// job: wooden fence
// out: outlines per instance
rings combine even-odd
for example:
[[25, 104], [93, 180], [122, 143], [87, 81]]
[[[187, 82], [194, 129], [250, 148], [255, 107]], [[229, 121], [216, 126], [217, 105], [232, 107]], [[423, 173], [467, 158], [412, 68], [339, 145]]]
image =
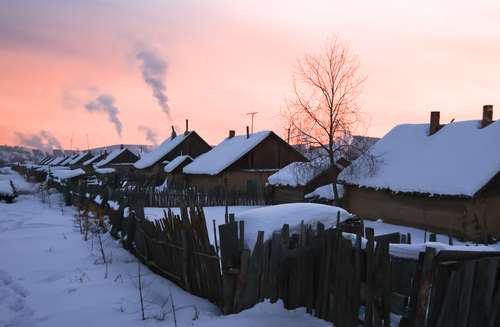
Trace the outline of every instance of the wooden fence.
[[[362, 250], [362, 232], [345, 239], [340, 229], [325, 230], [320, 223], [315, 233], [310, 226], [303, 226], [301, 234], [289, 235], [287, 224], [264, 243], [264, 234], [260, 232], [252, 254], [248, 249], [243, 249], [244, 224], [233, 222], [220, 227], [224, 303], [223, 310], [225, 314], [235, 313], [251, 307], [266, 298], [274, 302], [280, 298], [288, 309], [306, 307], [308, 312], [320, 318], [333, 322], [337, 327], [352, 326], [391, 326], [391, 313], [401, 316], [399, 326], [490, 326], [500, 326], [500, 314], [499, 257], [479, 258], [493, 254], [488, 252], [461, 254], [450, 251], [441, 251], [437, 256], [434, 248], [428, 247], [425, 253], [421, 253], [418, 261], [389, 256], [389, 242], [381, 238], [375, 244], [372, 229], [367, 228], [367, 246]], [[461, 258], [468, 261], [457, 261]]]
[[[201, 207], [181, 207], [181, 216], [174, 216], [169, 210], [163, 219], [153, 222], [147, 221], [137, 199], [124, 199], [114, 217], [111, 235], [122, 240], [123, 246], [134, 254], [153, 271], [169, 279], [187, 291], [218, 304], [225, 314], [237, 313], [267, 298], [274, 302], [281, 299], [288, 310], [304, 306], [309, 313], [334, 323], [336, 327], [353, 326], [391, 326], [391, 313], [399, 316], [401, 327], [500, 326], [500, 253], [440, 251], [438, 255], [430, 243], [425, 253], [421, 253], [418, 260], [391, 257], [389, 240], [399, 243], [401, 237], [395, 234], [375, 238], [373, 229], [366, 228], [366, 243], [362, 247], [363, 226], [343, 226], [338, 229], [325, 230], [320, 222], [315, 232], [311, 226], [302, 225], [301, 233], [290, 235], [288, 225], [284, 225], [280, 233], [275, 233], [266, 240], [263, 232], [259, 232], [253, 252], [244, 248], [245, 223], [233, 221], [219, 227], [220, 249], [215, 249], [208, 240], [207, 223]], [[129, 207], [129, 217], [123, 217], [125, 207]]]
[[164, 212], [165, 218], [151, 222], [144, 217], [144, 211], [142, 207], [132, 204], [127, 218], [123, 218], [123, 210], [128, 204], [125, 200], [120, 207], [114, 221], [111, 232], [112, 236], [122, 239], [123, 246], [134, 254], [154, 272], [172, 281], [190, 293], [207, 299], [215, 304], [222, 305], [222, 283], [219, 258], [216, 254], [214, 247], [210, 244], [203, 210], [199, 207], [190, 206], [188, 215], [188, 208], [184, 206], [180, 208], [181, 216], [173, 216], [172, 211]]

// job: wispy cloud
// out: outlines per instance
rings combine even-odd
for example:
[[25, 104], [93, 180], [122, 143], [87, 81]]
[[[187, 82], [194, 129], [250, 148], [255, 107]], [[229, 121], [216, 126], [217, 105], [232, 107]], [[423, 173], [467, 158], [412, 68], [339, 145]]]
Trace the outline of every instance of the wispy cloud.
[[119, 113], [118, 109], [114, 106], [116, 99], [112, 95], [106, 94], [102, 94], [95, 100], [85, 105], [85, 109], [91, 112], [96, 112], [105, 113], [109, 115], [108, 120], [115, 124], [117, 132], [121, 139], [122, 133], [122, 126], [121, 122], [117, 116]]
[[60, 142], [49, 132], [41, 130], [36, 135], [30, 133], [24, 134], [19, 132], [15, 132], [15, 134], [18, 139], [18, 144], [36, 148], [45, 153], [51, 154], [54, 148], [60, 149], [62, 150], [63, 148]]
[[146, 140], [151, 141], [156, 148], [158, 145], [157, 138], [157, 134], [159, 133], [154, 132], [149, 128], [145, 126], [141, 125], [139, 125], [138, 128], [138, 130], [142, 132], [146, 132]]
[[168, 63], [161, 57], [157, 51], [150, 51], [146, 50], [140, 52], [135, 58], [142, 61], [141, 65], [143, 80], [153, 89], [153, 96], [158, 100], [158, 104], [161, 106], [163, 111], [171, 122], [170, 109], [167, 103], [169, 98], [166, 95], [166, 76], [168, 68]]

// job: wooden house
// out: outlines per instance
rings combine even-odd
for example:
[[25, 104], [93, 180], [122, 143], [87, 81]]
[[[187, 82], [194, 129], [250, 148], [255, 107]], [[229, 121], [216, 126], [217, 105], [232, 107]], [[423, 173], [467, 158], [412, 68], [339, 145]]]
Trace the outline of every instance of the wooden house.
[[102, 160], [95, 165], [96, 168], [114, 168], [118, 173], [135, 170], [134, 163], [138, 161], [139, 157], [126, 148], [125, 149], [122, 145], [121, 148], [112, 152], [108, 155]]
[[166, 176], [165, 168], [168, 163], [180, 156], [188, 156], [193, 159], [211, 150], [213, 148], [206, 142], [194, 131], [188, 131], [186, 125], [186, 131], [181, 135], [177, 135], [172, 127], [172, 135], [151, 152], [142, 156], [134, 165], [136, 169], [136, 175], [148, 178], [153, 177], [156, 185], [162, 184]]
[[339, 179], [344, 182], [344, 206], [346, 210], [372, 220], [382, 219], [384, 222], [414, 227], [437, 233], [447, 234], [451, 231], [454, 236], [469, 240], [484, 240], [486, 233], [496, 238], [500, 237], [500, 141], [500, 121], [492, 122], [492, 105], [483, 107], [483, 121], [473, 121], [452, 122], [446, 125], [439, 125], [439, 112], [431, 112], [431, 124], [409, 124], [396, 126], [369, 151], [381, 154], [374, 171], [359, 159], [353, 163], [355, 167], [355, 174], [340, 173]]
[[186, 182], [188, 187], [193, 187], [207, 189], [217, 186], [224, 186], [231, 189], [246, 189], [247, 193], [256, 192], [258, 188], [266, 185], [268, 177], [292, 162], [299, 161], [307, 161], [306, 158], [272, 131], [263, 131], [249, 135], [247, 127], [247, 134], [236, 136], [234, 131], [230, 131], [229, 137], [210, 151], [200, 156], [182, 170], [186, 175]]

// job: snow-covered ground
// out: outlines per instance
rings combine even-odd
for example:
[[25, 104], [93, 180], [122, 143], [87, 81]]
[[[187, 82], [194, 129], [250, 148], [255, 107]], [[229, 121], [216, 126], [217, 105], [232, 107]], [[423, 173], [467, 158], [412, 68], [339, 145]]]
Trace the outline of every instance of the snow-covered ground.
[[[21, 195], [11, 204], [0, 202], [0, 326], [73, 326], [77, 327], [100, 326], [174, 326], [173, 302], [177, 326], [240, 326], [332, 326], [332, 324], [306, 314], [305, 308], [289, 311], [284, 308], [282, 302], [271, 304], [268, 300], [236, 315], [222, 316], [219, 308], [205, 300], [186, 293], [167, 280], [153, 274], [143, 266], [116, 241], [104, 235], [104, 248], [108, 262], [104, 264], [97, 244], [84, 240], [74, 221], [75, 210], [70, 207], [64, 207], [61, 195], [56, 193], [42, 197], [38, 193], [38, 187], [23, 181], [21, 176], [7, 168], [0, 168], [0, 180], [12, 179]], [[424, 231], [377, 222], [366, 221], [364, 225], [375, 228], [376, 235], [394, 232], [412, 233], [413, 248], [422, 248]], [[203, 209], [207, 218], [208, 229], [213, 243], [213, 220], [218, 225], [224, 223], [225, 207], [208, 207]], [[144, 299], [146, 307], [145, 314], [149, 319], [142, 321], [140, 310], [138, 282], [138, 266], [141, 270]], [[251, 214], [242, 212], [257, 207], [229, 207], [229, 212], [240, 218], [255, 215], [256, 209]], [[158, 208], [146, 208], [146, 215], [152, 220], [163, 216], [163, 210]], [[438, 241], [447, 244], [447, 237], [438, 235]], [[264, 226], [251, 227], [249, 223], [245, 229], [250, 233], [251, 229], [259, 229]], [[497, 244], [490, 249], [500, 250]], [[266, 235], [271, 233], [272, 227], [266, 231]], [[303, 215], [296, 218], [299, 224]], [[462, 244], [455, 240], [455, 244]]]
[[[184, 292], [169, 281], [153, 274], [141, 265], [143, 291], [146, 308], [145, 315], [150, 318], [143, 322], [140, 311], [138, 280], [138, 262], [112, 238], [106, 237], [105, 250], [109, 263], [102, 265], [97, 246], [85, 241], [74, 223], [75, 210], [69, 207], [63, 207], [59, 194], [51, 194], [50, 200], [47, 194], [43, 204], [39, 195], [27, 194], [37, 189], [24, 181], [18, 174], [2, 168], [0, 172], [0, 180], [12, 179], [22, 195], [15, 199], [13, 204], [0, 202], [0, 326], [72, 326], [76, 327], [103, 326], [174, 326], [173, 303], [178, 326], [241, 326], [333, 326], [307, 314], [305, 308], [289, 311], [284, 308], [281, 302], [273, 304], [267, 301], [236, 315], [222, 316], [218, 307], [205, 300]], [[207, 208], [206, 213], [210, 217], [212, 211]]]

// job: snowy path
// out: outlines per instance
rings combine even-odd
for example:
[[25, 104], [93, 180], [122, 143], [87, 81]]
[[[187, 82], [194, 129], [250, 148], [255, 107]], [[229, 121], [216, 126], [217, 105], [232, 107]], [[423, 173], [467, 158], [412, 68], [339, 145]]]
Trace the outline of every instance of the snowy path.
[[[138, 265], [134, 257], [127, 252], [113, 239], [106, 238], [106, 254], [113, 261], [108, 264], [93, 264], [98, 259], [96, 248], [92, 251], [90, 243], [85, 241], [73, 222], [74, 210], [68, 207], [59, 207], [59, 194], [51, 195], [51, 209], [33, 195], [22, 195], [11, 204], [0, 202], [0, 326], [65, 326], [85, 327], [92, 326], [174, 326], [169, 293], [170, 287], [175, 308], [178, 326], [240, 326], [331, 326], [333, 325], [306, 314], [304, 308], [291, 311], [285, 310], [281, 303], [272, 304], [267, 301], [237, 315], [221, 316], [219, 308], [205, 300], [186, 293], [173, 284], [141, 267], [142, 282], [145, 287], [145, 302], [150, 305], [146, 310], [146, 316], [165, 316], [166, 321], [158, 321], [153, 318], [142, 321], [139, 311], [139, 292], [136, 285]], [[10, 173], [9, 178], [15, 177], [14, 184], [29, 191], [30, 186], [17, 175]]]

